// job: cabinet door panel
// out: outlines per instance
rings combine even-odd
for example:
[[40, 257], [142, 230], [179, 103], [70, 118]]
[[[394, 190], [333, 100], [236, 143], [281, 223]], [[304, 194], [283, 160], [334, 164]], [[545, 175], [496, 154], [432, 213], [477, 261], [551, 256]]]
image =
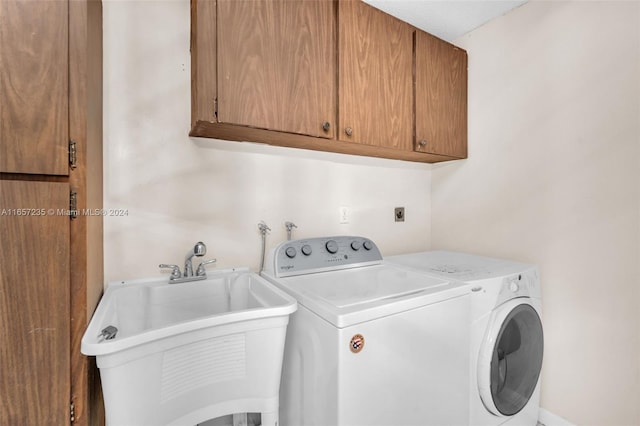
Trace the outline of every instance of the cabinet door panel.
[[201, 120], [212, 123], [217, 121], [215, 109], [215, 104], [217, 97], [217, 67], [216, 2], [209, 0], [191, 0], [191, 71], [192, 125]]
[[28, 1], [22, 0], [0, 0], [0, 116], [0, 172], [9, 172], [60, 175], [68, 175], [68, 4], [66, 0]]
[[339, 105], [340, 123], [339, 140], [407, 150], [412, 150], [413, 138], [413, 77], [412, 73], [413, 59], [413, 28], [407, 24], [376, 9], [360, 1], [346, 0], [339, 2]]
[[[64, 215], [46, 214], [47, 210], [69, 209], [69, 187], [68, 183], [11, 181], [0, 181], [0, 320], [0, 425], [60, 425], [69, 423], [70, 375], [70, 361], [69, 217]], [[27, 209], [45, 209], [45, 215], [36, 215]]]
[[[222, 122], [293, 133], [332, 138], [334, 134], [336, 109], [335, 7], [334, 2], [323, 0], [292, 1], [288, 0], [218, 0], [218, 120]], [[328, 131], [322, 128], [325, 122], [329, 123]]]
[[416, 150], [427, 153], [444, 155], [459, 158], [466, 158], [467, 154], [467, 55], [465, 51], [419, 30], [416, 34]]

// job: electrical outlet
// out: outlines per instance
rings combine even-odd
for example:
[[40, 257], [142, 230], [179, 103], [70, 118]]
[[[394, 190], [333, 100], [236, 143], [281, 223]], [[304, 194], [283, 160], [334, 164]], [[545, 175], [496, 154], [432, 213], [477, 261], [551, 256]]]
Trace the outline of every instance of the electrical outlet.
[[394, 210], [395, 222], [404, 222], [405, 218], [405, 208], [403, 207], [396, 207]]
[[347, 224], [349, 223], [350, 215], [350, 211], [349, 207], [345, 206], [340, 206], [339, 211], [339, 223], [342, 224]]

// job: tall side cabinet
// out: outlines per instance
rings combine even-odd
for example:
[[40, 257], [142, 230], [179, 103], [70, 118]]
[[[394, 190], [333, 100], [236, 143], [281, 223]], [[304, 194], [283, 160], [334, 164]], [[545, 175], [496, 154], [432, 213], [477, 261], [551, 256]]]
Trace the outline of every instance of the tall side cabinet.
[[69, 424], [86, 425], [104, 423], [96, 366], [79, 352], [81, 337], [102, 292], [103, 280], [102, 257], [102, 216], [90, 216], [87, 211], [102, 208], [102, 9], [100, 0], [0, 0], [0, 424]]

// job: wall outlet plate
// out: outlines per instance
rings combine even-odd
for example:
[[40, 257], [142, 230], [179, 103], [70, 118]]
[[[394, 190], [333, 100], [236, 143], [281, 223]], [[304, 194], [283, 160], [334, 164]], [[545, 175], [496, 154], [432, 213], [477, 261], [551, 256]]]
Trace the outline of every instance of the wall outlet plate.
[[350, 215], [350, 211], [349, 207], [345, 206], [340, 206], [339, 211], [339, 223], [342, 224], [347, 224], [349, 223]]
[[404, 222], [405, 220], [405, 208], [403, 207], [396, 207], [394, 210], [395, 222]]

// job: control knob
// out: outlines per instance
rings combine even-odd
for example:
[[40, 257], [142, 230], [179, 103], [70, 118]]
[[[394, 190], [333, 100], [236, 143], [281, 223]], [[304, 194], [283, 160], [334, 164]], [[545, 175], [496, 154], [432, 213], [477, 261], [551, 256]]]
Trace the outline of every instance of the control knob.
[[301, 251], [305, 256], [309, 256], [312, 252], [312, 249], [310, 245], [306, 244], [301, 247]]
[[296, 256], [297, 252], [295, 248], [291, 246], [290, 246], [286, 248], [285, 253], [288, 258], [293, 258]]
[[360, 242], [354, 240], [351, 244], [351, 248], [355, 251], [358, 251], [361, 247], [362, 246]]
[[366, 239], [363, 243], [363, 247], [367, 250], [371, 250], [373, 247], [373, 245], [371, 241], [367, 240]]
[[330, 240], [326, 242], [325, 246], [328, 252], [332, 254], [333, 254], [337, 253], [338, 249], [338, 245], [336, 241], [334, 240]]

